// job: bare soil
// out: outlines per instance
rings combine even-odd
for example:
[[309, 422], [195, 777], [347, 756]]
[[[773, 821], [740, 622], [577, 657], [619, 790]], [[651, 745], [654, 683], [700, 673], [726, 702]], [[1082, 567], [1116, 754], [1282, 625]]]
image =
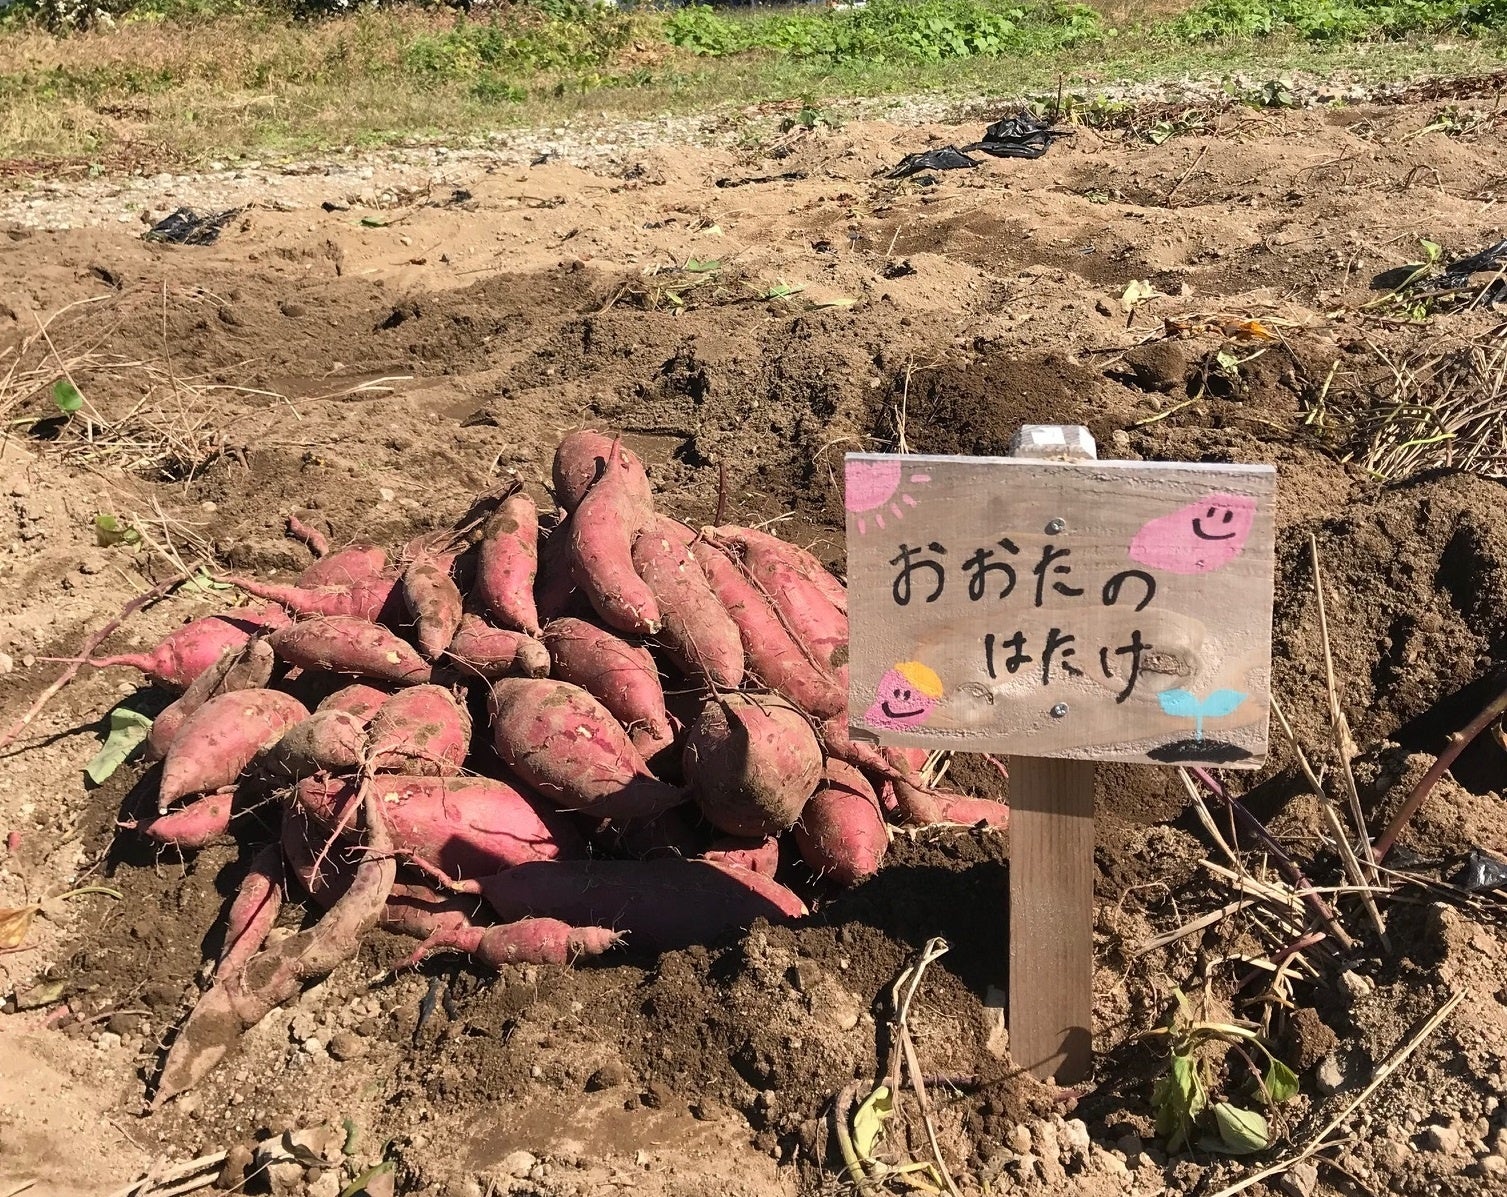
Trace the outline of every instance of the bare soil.
[[[1507, 643], [1502, 483], [1450, 465], [1448, 441], [1388, 478], [1364, 467], [1373, 436], [1355, 417], [1406, 384], [1419, 404], [1488, 400], [1491, 370], [1458, 373], [1499, 325], [1487, 304], [1410, 323], [1391, 307], [1362, 311], [1429, 240], [1461, 255], [1498, 240], [1507, 144], [1493, 119], [1464, 136], [1426, 133], [1434, 102], [1222, 114], [1163, 145], [1083, 128], [1045, 156], [897, 183], [876, 176], [908, 152], [973, 136], [975, 128], [862, 124], [795, 132], [755, 149], [663, 148], [582, 167], [442, 157], [391, 179], [290, 173], [274, 207], [258, 193], [213, 246], [153, 245], [133, 222], [46, 232], [15, 203], [0, 256], [0, 716], [9, 727], [93, 629], [182, 560], [210, 556], [243, 570], [297, 570], [310, 558], [282, 529], [295, 510], [342, 540], [396, 542], [457, 517], [471, 496], [514, 474], [541, 500], [558, 434], [585, 422], [621, 430], [649, 463], [662, 507], [688, 520], [767, 520], [841, 566], [840, 455], [857, 448], [995, 454], [1022, 422], [1086, 423], [1107, 457], [1276, 463], [1281, 474], [1274, 688], [1314, 765], [1337, 779], [1309, 544], [1319, 549], [1341, 702], [1357, 743], [1360, 796], [1374, 835], [1435, 756], [1496, 692]], [[1506, 849], [1501, 743], [1484, 736], [1435, 790], [1402, 839], [1384, 949], [1353, 898], [1339, 902], [1355, 951], [1311, 952], [1290, 1008], [1252, 1005], [1237, 956], [1281, 947], [1251, 910], [1153, 952], [1140, 946], [1233, 898], [1200, 861], [1218, 858], [1173, 772], [1102, 767], [1097, 817], [1096, 1074], [1065, 1096], [1013, 1071], [1001, 1022], [1009, 838], [959, 830], [899, 838], [880, 876], [848, 894], [810, 889], [810, 921], [659, 958], [630, 954], [588, 967], [479, 973], [454, 960], [373, 984], [407, 944], [375, 933], [356, 960], [264, 1022], [192, 1096], [148, 1117], [139, 1111], [161, 1042], [196, 994], [228, 899], [271, 819], [250, 817], [231, 840], [185, 858], [157, 857], [114, 823], [139, 811], [155, 775], [133, 763], [95, 789], [82, 779], [110, 707], [139, 689], [130, 671], [86, 669], [5, 752], [0, 770], [1, 907], [93, 882], [119, 889], [49, 905], [20, 951], [0, 956], [0, 991], [23, 997], [56, 980], [51, 1002], [0, 1017], [0, 1193], [110, 1192], [161, 1160], [244, 1146], [294, 1127], [347, 1123], [347, 1170], [277, 1169], [278, 1191], [328, 1194], [385, 1156], [405, 1193], [764, 1195], [834, 1189], [842, 1163], [825, 1127], [833, 1095], [885, 1067], [890, 985], [930, 936], [953, 946], [929, 972], [910, 1016], [926, 1071], [965, 1082], [936, 1088], [938, 1137], [964, 1192], [1212, 1192], [1256, 1165], [1159, 1152], [1149, 1098], [1164, 1056], [1140, 1034], [1165, 1022], [1177, 990], [1267, 1024], [1304, 1085], [1277, 1130], [1299, 1145], [1366, 1084], [1375, 1068], [1452, 991], [1466, 1002], [1357, 1113], [1304, 1192], [1470, 1194], [1501, 1184], [1506, 1165], [1507, 971], [1500, 902], [1439, 887], [1470, 849]], [[1342, 879], [1292, 751], [1280, 743], [1244, 798], [1321, 886]], [[229, 599], [185, 592], [132, 618], [109, 645], [124, 652]], [[949, 776], [960, 787], [1007, 798], [1009, 785], [984, 762], [958, 758]], [[103, 511], [139, 527], [141, 545], [100, 547], [93, 521]], [[58, 419], [49, 388], [68, 374], [90, 407]], [[890, 1137], [895, 1160], [928, 1158], [919, 1121]], [[135, 188], [148, 212], [172, 207], [195, 184], [172, 181], [175, 197]], [[1231, 340], [1223, 329], [1253, 319], [1277, 339]], [[1135, 279], [1161, 293], [1127, 312], [1120, 297]], [[720, 270], [648, 274], [696, 259]], [[311, 918], [293, 893], [283, 925]]]

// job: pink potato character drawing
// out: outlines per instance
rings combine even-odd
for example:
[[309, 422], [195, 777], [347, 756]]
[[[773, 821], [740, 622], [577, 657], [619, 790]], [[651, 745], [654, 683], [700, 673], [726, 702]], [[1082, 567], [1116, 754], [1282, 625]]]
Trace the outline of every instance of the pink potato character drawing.
[[1168, 514], [1149, 521], [1133, 536], [1128, 553], [1130, 559], [1144, 565], [1171, 573], [1188, 575], [1212, 572], [1225, 566], [1241, 553], [1254, 523], [1257, 503], [1252, 497], [1212, 492]]
[[883, 675], [877, 688], [875, 701], [863, 715], [863, 721], [870, 726], [895, 730], [905, 730], [924, 724], [943, 695], [942, 679], [931, 668], [917, 661], [901, 662]]

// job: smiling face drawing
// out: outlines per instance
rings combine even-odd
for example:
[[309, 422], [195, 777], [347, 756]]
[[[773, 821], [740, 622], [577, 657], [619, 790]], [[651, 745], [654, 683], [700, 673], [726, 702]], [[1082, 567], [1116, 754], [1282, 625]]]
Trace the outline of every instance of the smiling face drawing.
[[944, 693], [941, 680], [933, 670], [919, 662], [911, 661], [898, 664], [883, 675], [877, 688], [875, 703], [864, 713], [863, 721], [873, 727], [904, 730], [924, 724]]
[[1132, 539], [1128, 554], [1132, 560], [1155, 569], [1177, 574], [1199, 574], [1221, 569], [1241, 553], [1254, 523], [1257, 502], [1250, 497], [1212, 492], [1185, 506], [1145, 524]]
[[920, 472], [908, 472], [903, 461], [896, 456], [879, 460], [865, 461], [848, 460], [845, 465], [845, 508], [853, 514], [859, 535], [866, 535], [871, 525], [881, 530], [885, 528], [887, 518], [898, 520], [903, 518], [906, 509], [917, 506], [917, 501], [909, 492], [909, 487], [928, 483], [931, 476]]

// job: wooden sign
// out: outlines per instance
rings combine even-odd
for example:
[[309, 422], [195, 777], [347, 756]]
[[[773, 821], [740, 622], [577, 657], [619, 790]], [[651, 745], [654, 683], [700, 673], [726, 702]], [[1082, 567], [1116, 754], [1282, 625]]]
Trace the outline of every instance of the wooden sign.
[[1269, 466], [849, 454], [846, 459], [850, 644], [850, 717], [852, 736], [899, 745], [1087, 760], [1256, 768], [1267, 754], [1273, 588], [1275, 468]]

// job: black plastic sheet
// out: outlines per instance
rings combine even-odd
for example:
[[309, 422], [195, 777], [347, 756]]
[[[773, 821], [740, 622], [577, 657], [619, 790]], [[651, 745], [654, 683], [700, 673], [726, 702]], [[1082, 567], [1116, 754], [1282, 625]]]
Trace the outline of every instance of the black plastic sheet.
[[983, 139], [978, 142], [962, 147], [965, 152], [978, 151], [997, 157], [1035, 159], [1045, 155], [1054, 138], [1067, 135], [1066, 131], [1054, 129], [1046, 122], [1040, 120], [1028, 111], [1023, 110], [1014, 116], [1003, 119], [988, 126]]
[[905, 178], [928, 170], [949, 170], [973, 168], [979, 165], [978, 161], [951, 145], [908, 155], [885, 176], [895, 180]]
[[238, 208], [215, 213], [199, 214], [188, 208], [179, 208], [148, 230], [143, 236], [145, 240], [184, 245], [207, 245], [215, 242], [226, 225], [241, 213], [242, 209]]
[[1467, 855], [1461, 868], [1449, 878], [1449, 884], [1472, 894], [1507, 888], [1507, 863], [1478, 849], [1472, 849]]

